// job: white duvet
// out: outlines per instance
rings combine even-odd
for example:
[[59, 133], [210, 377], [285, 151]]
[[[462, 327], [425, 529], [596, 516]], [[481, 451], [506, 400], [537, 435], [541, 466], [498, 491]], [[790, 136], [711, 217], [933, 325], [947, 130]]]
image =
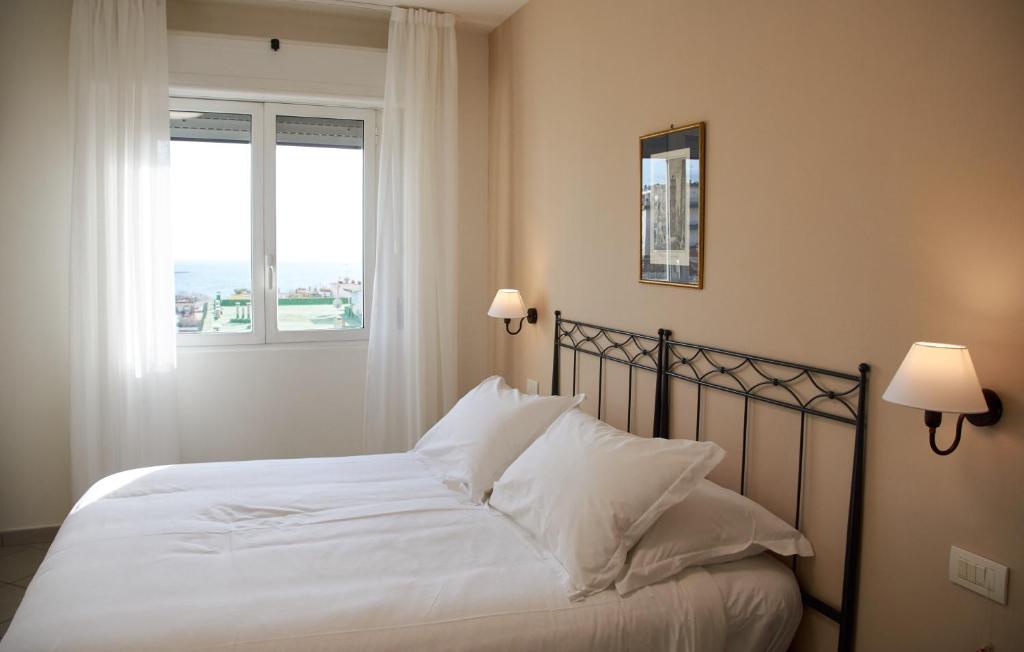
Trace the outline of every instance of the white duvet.
[[71, 512], [28, 590], [0, 648], [3, 652], [63, 650], [114, 651], [181, 650], [286, 651], [527, 650], [670, 650], [693, 651], [785, 649], [800, 619], [799, 591], [789, 570], [771, 559], [758, 559], [691, 571], [623, 598], [609, 590], [575, 603], [567, 598], [564, 571], [503, 516], [459, 501], [459, 496], [432, 477], [412, 453], [342, 458], [199, 464], [141, 469], [111, 476], [94, 486]]

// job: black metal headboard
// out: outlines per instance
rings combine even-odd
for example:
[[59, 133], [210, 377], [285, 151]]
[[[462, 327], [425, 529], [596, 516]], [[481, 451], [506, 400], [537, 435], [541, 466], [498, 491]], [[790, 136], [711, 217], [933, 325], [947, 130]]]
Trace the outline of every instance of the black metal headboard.
[[576, 392], [579, 354], [598, 358], [597, 417], [602, 417], [606, 361], [626, 365], [628, 369], [627, 398], [627, 430], [631, 430], [636, 372], [645, 371], [655, 374], [653, 436], [669, 438], [671, 382], [676, 380], [695, 385], [696, 395], [694, 438], [700, 439], [702, 394], [707, 391], [723, 392], [743, 399], [743, 426], [740, 474], [740, 494], [746, 493], [749, 406], [752, 400], [799, 413], [799, 454], [796, 487], [795, 528], [800, 529], [805, 469], [805, 439], [808, 416], [852, 426], [854, 440], [840, 607], [836, 607], [802, 589], [804, 604], [839, 624], [838, 649], [843, 652], [853, 649], [861, 544], [867, 384], [869, 365], [861, 362], [856, 375], [674, 340], [669, 330], [659, 329], [657, 336], [627, 331], [563, 318], [560, 311], [555, 311], [552, 394], [560, 394], [561, 350], [571, 350], [573, 355], [572, 390]]

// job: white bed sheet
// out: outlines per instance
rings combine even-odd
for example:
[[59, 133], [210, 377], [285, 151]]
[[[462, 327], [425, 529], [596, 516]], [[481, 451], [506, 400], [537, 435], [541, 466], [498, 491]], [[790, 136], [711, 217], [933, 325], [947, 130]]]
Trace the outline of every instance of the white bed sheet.
[[710, 652], [785, 649], [801, 617], [799, 591], [790, 571], [774, 560], [758, 559], [691, 571], [623, 598], [609, 590], [576, 603], [567, 599], [564, 570], [501, 515], [466, 503], [430, 475], [413, 454], [181, 465], [137, 470], [111, 476], [92, 488], [69, 515], [31, 584], [0, 648], [3, 652], [65, 650], [109, 652], [163, 650], [305, 651], [334, 650], [669, 650]]

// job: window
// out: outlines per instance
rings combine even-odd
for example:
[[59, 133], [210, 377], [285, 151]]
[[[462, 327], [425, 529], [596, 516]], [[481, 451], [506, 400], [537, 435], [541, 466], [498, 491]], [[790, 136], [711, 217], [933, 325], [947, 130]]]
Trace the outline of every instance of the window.
[[252, 114], [190, 111], [171, 111], [171, 210], [173, 225], [176, 291], [175, 303], [178, 333], [253, 333], [252, 306], [254, 279], [252, 271], [253, 237], [253, 167]]
[[371, 280], [375, 145], [375, 113], [371, 110], [245, 102], [172, 99], [170, 167], [176, 282], [175, 313], [180, 345], [310, 341], [364, 338]]

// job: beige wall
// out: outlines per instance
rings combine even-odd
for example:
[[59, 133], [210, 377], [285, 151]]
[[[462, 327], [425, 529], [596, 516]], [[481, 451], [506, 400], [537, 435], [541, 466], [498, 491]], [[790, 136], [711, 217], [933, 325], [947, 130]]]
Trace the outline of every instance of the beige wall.
[[491, 320], [485, 315], [495, 291], [489, 274], [490, 264], [488, 205], [489, 159], [488, 135], [489, 121], [488, 105], [489, 67], [489, 50], [487, 34], [474, 28], [458, 29], [459, 103], [459, 237], [458, 282], [459, 320], [457, 325], [459, 334], [459, 392], [466, 392], [493, 372], [489, 354], [494, 338]]
[[[683, 339], [842, 369], [872, 363], [859, 649], [973, 650], [990, 641], [998, 651], [1024, 646], [1024, 456], [1024, 296], [1019, 287], [1024, 275], [1024, 126], [1024, 5], [1013, 1], [779, 2], [533, 0], [491, 34], [491, 208], [495, 282], [516, 285], [543, 314], [539, 324], [515, 338], [500, 338], [495, 363], [517, 383], [550, 377], [552, 309], [580, 319], [650, 332], [665, 326]], [[708, 121], [705, 289], [700, 291], [638, 284], [638, 135], [697, 120]], [[947, 459], [931, 454], [920, 412], [883, 403], [880, 395], [912, 340], [958, 341], [969, 345], [983, 382], [1001, 392], [1007, 413], [997, 428], [968, 431], [959, 450]], [[945, 568], [951, 543], [1011, 566], [1009, 605], [1001, 606], [948, 583]], [[814, 633], [804, 631], [801, 646], [812, 649]], [[953, 420], [948, 418], [940, 436], [947, 440]]]
[[70, 491], [68, 435], [68, 243], [67, 216], [70, 170], [68, 141], [67, 60], [71, 0], [7, 0], [0, 7], [0, 278], [4, 279], [2, 318], [0, 322], [0, 529], [54, 524], [67, 512]]
[[377, 10], [338, 6], [333, 8], [326, 5], [275, 6], [271, 3], [180, 0], [167, 0], [168, 29], [263, 37], [380, 48], [387, 48], [388, 30], [387, 14]]

